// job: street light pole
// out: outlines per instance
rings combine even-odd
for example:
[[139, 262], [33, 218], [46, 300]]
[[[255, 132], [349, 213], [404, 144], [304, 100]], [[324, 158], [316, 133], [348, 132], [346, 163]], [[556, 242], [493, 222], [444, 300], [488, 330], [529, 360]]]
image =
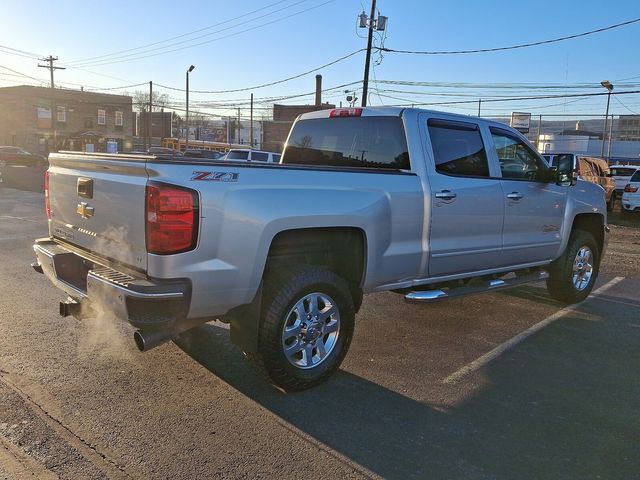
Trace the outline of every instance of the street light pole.
[[601, 82], [602, 86], [607, 89], [608, 93], [607, 94], [607, 104], [606, 108], [605, 121], [603, 131], [602, 140], [601, 153], [601, 157], [604, 157], [605, 142], [609, 112], [610, 101], [610, 97], [611, 93], [615, 86], [608, 81], [609, 80], [605, 80]]
[[195, 69], [195, 65], [191, 65], [186, 72], [186, 122], [185, 120], [186, 126], [186, 133], [185, 152], [188, 148], [189, 142], [189, 74]]

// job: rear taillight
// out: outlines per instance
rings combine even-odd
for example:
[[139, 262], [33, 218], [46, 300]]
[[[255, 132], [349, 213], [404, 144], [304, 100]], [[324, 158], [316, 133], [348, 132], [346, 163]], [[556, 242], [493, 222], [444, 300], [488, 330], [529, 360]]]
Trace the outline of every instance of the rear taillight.
[[149, 183], [146, 188], [146, 236], [147, 252], [155, 254], [173, 254], [192, 250], [196, 247], [198, 230], [199, 206], [197, 192], [188, 188], [159, 183]]
[[330, 118], [343, 117], [360, 117], [362, 113], [362, 108], [342, 108], [340, 109], [334, 109], [330, 111], [329, 116]]
[[632, 186], [631, 184], [627, 184], [624, 189], [624, 192], [634, 193], [637, 192], [638, 188], [637, 186]]
[[46, 214], [48, 219], [51, 219], [50, 197], [49, 192], [49, 172], [48, 170], [43, 174], [45, 175], [44, 182], [45, 207]]

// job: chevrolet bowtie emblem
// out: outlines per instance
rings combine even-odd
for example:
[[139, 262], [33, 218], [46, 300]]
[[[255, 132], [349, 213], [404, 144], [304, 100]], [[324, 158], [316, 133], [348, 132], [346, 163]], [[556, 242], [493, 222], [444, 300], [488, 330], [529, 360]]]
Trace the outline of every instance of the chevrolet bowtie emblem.
[[77, 206], [76, 212], [84, 218], [89, 218], [93, 216], [94, 214], [94, 207], [89, 206], [86, 202], [80, 202]]

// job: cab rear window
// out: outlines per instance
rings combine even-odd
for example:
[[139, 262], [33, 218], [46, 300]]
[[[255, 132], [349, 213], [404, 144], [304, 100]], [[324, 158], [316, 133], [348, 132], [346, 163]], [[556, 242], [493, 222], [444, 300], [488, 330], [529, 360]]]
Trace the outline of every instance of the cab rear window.
[[380, 169], [410, 170], [410, 163], [404, 128], [400, 117], [372, 116], [370, 117], [347, 117], [312, 119], [298, 121], [293, 128], [282, 156], [282, 164]]

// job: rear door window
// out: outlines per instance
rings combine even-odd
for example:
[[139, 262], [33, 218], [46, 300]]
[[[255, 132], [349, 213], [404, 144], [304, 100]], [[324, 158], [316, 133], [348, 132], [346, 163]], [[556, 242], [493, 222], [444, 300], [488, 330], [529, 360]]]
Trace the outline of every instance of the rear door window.
[[404, 128], [400, 117], [384, 116], [368, 116], [366, 117], [342, 117], [309, 119], [298, 121], [293, 128], [282, 156], [282, 163], [288, 164], [377, 169], [410, 170], [410, 163]]
[[252, 152], [251, 153], [251, 160], [254, 161], [267, 162], [268, 160], [268, 154], [263, 152], [258, 152], [254, 151]]
[[235, 151], [231, 150], [233, 151], [229, 151], [227, 156], [227, 160], [248, 160], [249, 155], [249, 151]]
[[490, 176], [486, 152], [478, 126], [472, 123], [454, 122], [436, 119], [429, 119], [427, 123], [435, 161], [436, 171], [441, 174], [457, 176], [486, 177]]

